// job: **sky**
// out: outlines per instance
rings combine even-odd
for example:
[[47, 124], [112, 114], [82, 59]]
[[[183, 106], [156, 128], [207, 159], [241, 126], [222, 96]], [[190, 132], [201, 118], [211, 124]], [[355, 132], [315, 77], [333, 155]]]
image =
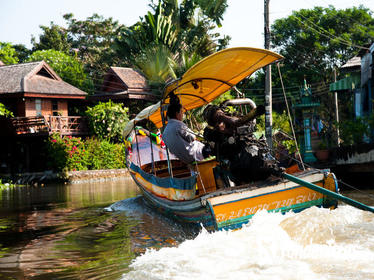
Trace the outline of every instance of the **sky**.
[[[149, 9], [150, 0], [48, 0], [0, 0], [0, 42], [8, 42], [14, 44], [23, 44], [30, 49], [32, 35], [38, 39], [41, 32], [40, 25], [50, 26], [51, 21], [58, 25], [65, 26], [65, 21], [62, 16], [67, 13], [73, 13], [75, 18], [82, 20], [96, 13], [106, 18], [110, 17], [122, 24], [130, 26], [140, 19], [139, 17], [144, 16]], [[264, 0], [228, 0], [228, 7], [224, 15], [222, 27], [216, 30], [221, 34], [231, 36], [230, 47], [244, 46], [251, 47], [263, 48], [264, 44], [263, 34], [264, 26]], [[310, 9], [316, 6], [327, 7], [331, 5], [338, 9], [343, 9], [355, 6], [363, 5], [374, 12], [374, 0], [270, 0], [270, 23], [277, 19], [289, 16], [293, 11], [301, 9]]]

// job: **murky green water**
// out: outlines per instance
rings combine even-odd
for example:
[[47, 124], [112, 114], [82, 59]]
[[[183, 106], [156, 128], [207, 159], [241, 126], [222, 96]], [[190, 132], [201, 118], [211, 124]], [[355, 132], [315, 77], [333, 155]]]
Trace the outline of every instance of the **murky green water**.
[[[0, 192], [0, 279], [191, 279], [346, 279], [374, 279], [374, 215], [342, 204], [335, 210], [312, 208], [296, 214], [257, 213], [250, 225], [238, 231], [209, 233], [196, 227], [189, 227], [174, 222], [156, 213], [147, 207], [132, 180], [128, 178], [115, 181], [82, 184], [16, 188]], [[365, 203], [374, 206], [374, 190], [366, 190], [362, 192], [346, 191], [342, 193]]]
[[[186, 228], [153, 212], [147, 208], [132, 180], [129, 178], [108, 182], [66, 185], [53, 185], [42, 187], [24, 187], [1, 191], [0, 200], [0, 279], [120, 279], [129, 269], [129, 265], [133, 259], [149, 248], [157, 248], [175, 245], [198, 234], [198, 228]], [[114, 203], [121, 200], [121, 211], [108, 211], [107, 207]]]

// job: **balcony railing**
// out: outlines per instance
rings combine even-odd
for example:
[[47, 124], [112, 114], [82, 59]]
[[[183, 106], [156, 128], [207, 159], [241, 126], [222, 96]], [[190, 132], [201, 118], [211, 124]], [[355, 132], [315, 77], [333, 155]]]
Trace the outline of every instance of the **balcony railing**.
[[61, 116], [48, 116], [50, 117], [46, 117], [49, 127], [49, 131], [52, 133], [57, 132], [63, 135], [76, 135], [87, 134], [88, 132], [87, 120], [86, 117], [74, 116], [69, 116], [65, 117]]
[[62, 135], [84, 135], [88, 134], [88, 129], [87, 124], [86, 117], [76, 116], [42, 116], [38, 117], [21, 117], [11, 118], [11, 123], [14, 130], [17, 135], [29, 134], [46, 134], [59, 133]]

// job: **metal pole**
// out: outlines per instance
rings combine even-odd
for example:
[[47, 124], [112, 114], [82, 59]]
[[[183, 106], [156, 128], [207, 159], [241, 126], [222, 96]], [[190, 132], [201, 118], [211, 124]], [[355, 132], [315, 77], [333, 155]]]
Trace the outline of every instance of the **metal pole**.
[[303, 180], [299, 178], [286, 173], [283, 173], [283, 177], [291, 181], [318, 192], [341, 201], [345, 202], [345, 203], [354, 207], [362, 210], [367, 211], [374, 213], [374, 208], [368, 206], [359, 202], [342, 195], [331, 191], [308, 182]]
[[[272, 99], [271, 76], [271, 66], [269, 65], [265, 67], [265, 135], [267, 143], [270, 149], [272, 149]], [[269, 4], [270, 0], [264, 0], [264, 20], [265, 24], [264, 27], [265, 45], [265, 49], [270, 49], [270, 38], [269, 15]]]
[[[337, 91], [335, 91], [334, 94], [335, 112], [335, 118], [336, 124], [339, 124], [339, 119], [338, 102], [338, 98]], [[337, 125], [336, 130], [336, 137], [337, 135], [336, 142], [337, 146], [339, 146], [340, 142], [340, 135], [339, 128]], [[336, 82], [337, 81], [336, 76], [336, 69], [334, 69], [334, 82]]]

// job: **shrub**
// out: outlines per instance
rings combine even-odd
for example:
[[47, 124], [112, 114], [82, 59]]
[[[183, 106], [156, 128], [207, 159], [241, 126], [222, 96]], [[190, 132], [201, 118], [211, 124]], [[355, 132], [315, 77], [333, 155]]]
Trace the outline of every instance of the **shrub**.
[[344, 146], [349, 145], [360, 144], [364, 143], [364, 137], [370, 135], [370, 119], [368, 118], [358, 118], [351, 120], [347, 120], [343, 122], [339, 123], [340, 135], [340, 137], [342, 141]]
[[46, 143], [50, 158], [49, 165], [52, 169], [60, 171], [73, 171], [107, 169], [119, 169], [125, 167], [125, 148], [124, 144], [113, 144], [106, 140], [102, 140], [94, 138], [83, 140], [77, 137], [65, 136], [61, 138], [59, 134], [53, 134]]
[[49, 163], [49, 165], [52, 169], [61, 171], [62, 170], [87, 170], [88, 160], [88, 153], [86, 150], [84, 141], [77, 137], [65, 136], [61, 138], [59, 134], [52, 134], [47, 142], [47, 149], [51, 160]]
[[103, 103], [101, 102], [93, 107], [88, 107], [86, 114], [89, 119], [89, 126], [92, 134], [98, 136], [100, 140], [106, 139], [113, 142], [122, 142], [122, 134], [123, 130], [129, 119], [127, 113], [129, 108], [124, 108], [124, 104], [118, 104], [110, 102]]
[[118, 169], [126, 167], [125, 162], [125, 149], [124, 144], [113, 144], [106, 140], [102, 140], [96, 139], [91, 138], [86, 141], [87, 148], [89, 153], [89, 169], [95, 170], [98, 169]]

